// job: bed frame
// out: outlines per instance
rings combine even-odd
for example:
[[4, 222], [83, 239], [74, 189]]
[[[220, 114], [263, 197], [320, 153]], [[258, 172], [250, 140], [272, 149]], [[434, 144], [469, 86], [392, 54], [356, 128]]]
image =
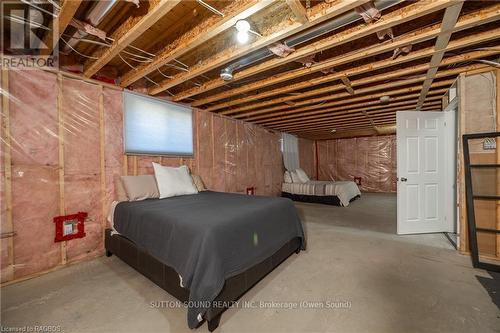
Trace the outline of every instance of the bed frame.
[[[338, 197], [339, 196], [332, 196], [306, 195], [294, 194], [286, 192], [282, 192], [282, 197], [288, 198], [294, 201], [312, 203], [326, 204], [329, 205], [342, 206]], [[353, 198], [348, 202], [352, 202], [361, 196], [357, 195], [357, 196]]]
[[[137, 246], [130, 240], [123, 236], [117, 234], [111, 235], [111, 229], [106, 229], [105, 234], [105, 242], [106, 256], [110, 256], [114, 254], [126, 263], [148, 278], [160, 287], [182, 302], [188, 301], [189, 295], [189, 290], [180, 286], [180, 281], [179, 276], [174, 269], [164, 264]], [[292, 254], [300, 252], [301, 246], [299, 237], [292, 239], [281, 247], [279, 250], [260, 263], [237, 275], [227, 279], [222, 290], [215, 300], [225, 302], [225, 304], [238, 300], [241, 296]], [[228, 308], [216, 307], [212, 307], [207, 312], [205, 316], [210, 333], [219, 326], [221, 315]], [[204, 322], [200, 322], [200, 327], [203, 323]]]

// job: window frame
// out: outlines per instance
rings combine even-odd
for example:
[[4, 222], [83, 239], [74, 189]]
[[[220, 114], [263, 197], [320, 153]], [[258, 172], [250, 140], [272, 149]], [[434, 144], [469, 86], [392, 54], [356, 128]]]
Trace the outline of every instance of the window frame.
[[[174, 102], [164, 99], [129, 90], [127, 89], [123, 89], [122, 96], [122, 108], [123, 112], [122, 127], [123, 151], [125, 156], [146, 156], [159, 157], [157, 156], [176, 158], [195, 158], [196, 150], [197, 148], [195, 144], [196, 143], [195, 138], [196, 133], [195, 114], [196, 110], [190, 106], [183, 104]], [[163, 103], [184, 107], [191, 110], [191, 122], [192, 132], [191, 139], [192, 149], [192, 153], [182, 154], [155, 153], [147, 153], [131, 152], [127, 152], [126, 145], [126, 111], [125, 97], [126, 93], [136, 95], [138, 96], [156, 100]]]

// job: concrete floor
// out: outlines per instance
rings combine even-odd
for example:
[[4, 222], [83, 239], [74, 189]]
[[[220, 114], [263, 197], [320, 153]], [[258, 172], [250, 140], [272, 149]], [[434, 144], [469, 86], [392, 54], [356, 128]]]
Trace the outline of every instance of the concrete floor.
[[[241, 300], [256, 305], [261, 301], [272, 301], [301, 306], [300, 301], [315, 302], [324, 309], [313, 309], [308, 305], [301, 309], [282, 309], [275, 307], [229, 309], [223, 316], [218, 332], [422, 332], [500, 332], [500, 312], [480, 282], [498, 287], [487, 272], [472, 269], [469, 258], [456, 253], [442, 235], [395, 236], [395, 195], [365, 194], [362, 199], [352, 203], [348, 208], [333, 207], [310, 204], [297, 204], [305, 226], [308, 242], [308, 251], [291, 257], [246, 294]], [[80, 264], [34, 279], [2, 288], [1, 321], [3, 328], [36, 325], [54, 325], [60, 327], [60, 332], [188, 332], [185, 308], [156, 308], [160, 301], [173, 301], [175, 299], [114, 256]], [[196, 331], [207, 332], [206, 324]]]

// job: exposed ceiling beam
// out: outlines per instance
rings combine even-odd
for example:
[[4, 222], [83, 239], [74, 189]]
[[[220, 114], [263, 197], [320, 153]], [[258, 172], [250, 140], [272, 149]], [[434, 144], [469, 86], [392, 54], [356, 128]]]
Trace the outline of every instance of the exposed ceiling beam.
[[103, 54], [96, 60], [86, 62], [85, 64], [83, 73], [85, 77], [91, 77], [107, 64], [123, 50], [140, 36], [182, 1], [183, 0], [162, 0], [153, 7], [136, 23], [131, 26], [127, 27], [126, 32], [118, 38], [116, 38], [109, 48], [106, 48]]
[[[374, 23], [365, 25], [361, 27], [357, 26], [347, 29], [331, 36], [305, 46], [297, 50], [285, 58], [274, 58], [260, 64], [238, 72], [233, 75], [233, 82], [268, 70], [276, 67], [322, 51], [369, 35], [377, 32], [409, 21], [450, 6], [452, 3], [447, 1], [433, 0], [414, 3], [385, 15], [378, 21]], [[176, 101], [211, 90], [224, 85], [224, 81], [220, 79], [215, 79], [200, 86], [175, 95], [173, 98]], [[162, 91], [158, 88], [152, 88], [149, 93], [156, 94]], [[192, 104], [194, 106], [202, 105], [197, 102]], [[207, 103], [208, 99], [203, 99], [203, 103]], [[213, 101], [219, 98], [208, 100]]]
[[[219, 101], [242, 93], [246, 93], [253, 90], [257, 90], [267, 86], [280, 83], [302, 77], [306, 75], [337, 66], [351, 63], [365, 58], [394, 50], [397, 47], [413, 44], [432, 39], [441, 34], [440, 23], [435, 25], [404, 35], [398, 37], [391, 41], [357, 50], [316, 64], [309, 68], [302, 68], [274, 75], [263, 80], [259, 80], [228, 91], [212, 95], [196, 101], [191, 104], [194, 106], [200, 106], [210, 102]], [[330, 74], [316, 79], [312, 79], [294, 84], [285, 87], [259, 93], [220, 103], [216, 105], [207, 107], [207, 110], [214, 111], [219, 109], [270, 96], [299, 89], [310, 87], [311, 83], [318, 84], [340, 79], [346, 76], [346, 71]], [[461, 17], [453, 31], [460, 31], [474, 27], [500, 19], [500, 2], [490, 8]], [[437, 52], [432, 46], [423, 50], [415, 51], [404, 57], [400, 57], [394, 60], [390, 59], [378, 62], [378, 68], [382, 68], [391, 65], [401, 63], [420, 58], [429, 56]], [[348, 77], [361, 73], [358, 71], [351, 74], [347, 74]], [[362, 65], [357, 68], [364, 68]], [[461, 39], [465, 41], [466, 37]]]
[[[410, 110], [414, 108], [418, 99], [418, 94], [411, 94], [409, 95], [405, 95], [394, 98], [390, 104], [382, 105], [376, 100], [369, 101], [362, 106], [363, 103], [359, 103], [355, 105], [349, 105], [345, 107], [340, 107], [328, 109], [324, 109], [325, 113], [306, 117], [292, 122], [288, 121], [278, 121], [268, 124], [263, 124], [266, 126], [273, 126], [273, 128], [285, 129], [317, 125], [332, 120], [348, 118], [365, 110], [369, 114], [375, 114], [391, 108], [398, 108], [399, 111], [406, 110]], [[426, 103], [441, 102], [442, 96], [435, 96], [447, 91], [444, 89], [439, 89], [432, 92], [432, 96], [429, 96]]]
[[[235, 0], [222, 11], [226, 15], [223, 17], [215, 16], [202, 22], [201, 24], [188, 31], [167, 46], [155, 56], [154, 60], [150, 63], [140, 65], [135, 69], [129, 71], [122, 77], [120, 85], [126, 87], [145, 76], [153, 72], [177, 58], [191, 51], [221, 33], [233, 27], [237, 21], [248, 17], [276, 2], [276, 0]], [[240, 50], [242, 55], [247, 53], [251, 50]]]
[[[245, 118], [246, 121], [254, 121], [261, 122], [274, 117], [283, 115], [292, 116], [299, 113], [308, 112], [329, 107], [349, 104], [353, 102], [357, 102], [364, 101], [385, 96], [393, 97], [396, 95], [412, 93], [418, 91], [420, 94], [421, 84], [394, 90], [385, 90], [381, 92], [356, 97], [346, 98], [325, 103], [320, 102], [320, 103], [314, 105], [306, 106], [295, 109], [276, 112], [252, 117]], [[451, 85], [454, 80], [446, 80], [442, 81], [436, 82], [432, 86], [444, 86]], [[394, 81], [394, 87], [398, 87], [395, 83], [399, 83]], [[386, 88], [390, 88], [389, 83]]]
[[[315, 98], [305, 99], [309, 96], [301, 96], [304, 100], [296, 102], [290, 106], [288, 105], [279, 105], [275, 107], [266, 108], [239, 114], [234, 116], [237, 119], [241, 119], [262, 114], [268, 114], [276, 111], [280, 111], [301, 106], [353, 96], [345, 92], [338, 93]], [[357, 88], [356, 95], [388, 88], [396, 87], [423, 81], [426, 77], [422, 76], [415, 78], [395, 81], [364, 88]], [[370, 77], [370, 81], [365, 78], [359, 80], [353, 81], [356, 85], [369, 84], [376, 82], [385, 81], [398, 78], [405, 75], [409, 74], [407, 69], [400, 69], [387, 74], [381, 74], [377, 76]], [[484, 65], [474, 65], [471, 67], [466, 67], [454, 68], [447, 70], [442, 70], [438, 75], [439, 78], [453, 75], [457, 75], [463, 71], [484, 67]], [[497, 54], [500, 54], [500, 47], [498, 51], [491, 51]], [[415, 66], [417, 69], [419, 66]], [[328, 93], [328, 91], [322, 93]]]
[[[350, 124], [354, 121], [361, 120], [366, 120], [362, 114], [358, 114], [349, 118], [329, 121], [326, 121], [320, 124], [314, 125], [293, 127], [287, 128], [281, 128], [273, 126], [271, 127], [274, 129], [287, 132], [290, 131], [302, 131], [319, 130], [327, 128], [331, 128], [339, 125], [340, 124]], [[394, 108], [383, 109], [380, 114], [372, 115], [372, 118], [375, 123], [382, 119], [389, 117], [395, 117], [397, 111], [403, 111], [395, 106]], [[440, 108], [440, 103], [438, 101], [431, 103], [424, 103], [422, 110], [426, 110], [429, 108]], [[410, 107], [414, 108], [416, 104], [414, 100]]]
[[[43, 50], [41, 52], [42, 55], [50, 55], [52, 52], [54, 47], [57, 45], [60, 38], [73, 18], [80, 5], [82, 2], [82, 0], [65, 0], [61, 7], [60, 11], [57, 17], [49, 23], [49, 28], [52, 29], [48, 31], [44, 37], [43, 42], [48, 48]], [[54, 40], [54, 26], [57, 26], [57, 31], [55, 36], [56, 40]]]
[[[181, 73], [175, 76], [171, 79], [167, 79], [161, 82], [158, 86], [152, 87], [148, 90], [149, 94], [155, 95], [163, 91], [188, 80], [234, 60], [256, 50], [281, 40], [287, 37], [309, 28], [315, 25], [351, 10], [356, 7], [364, 3], [368, 2], [368, 0], [355, 0], [351, 1], [340, 1], [330, 6], [326, 7], [324, 11], [317, 14], [309, 16], [309, 21], [303, 24], [297, 21], [291, 23], [287, 21], [284, 28], [256, 40], [256, 41], [245, 46], [240, 46], [223, 51], [210, 58], [203, 61], [199, 64], [190, 68], [189, 72]], [[221, 79], [215, 79], [220, 86], [227, 83]], [[189, 97], [190, 96], [186, 96], [182, 99]]]
[[[367, 101], [371, 99], [379, 98], [382, 96], [389, 95], [389, 96], [410, 94], [416, 92], [420, 93], [421, 85], [409, 87], [400, 89], [364, 96], [361, 98], [352, 98], [348, 101], [343, 102], [341, 101], [327, 103], [320, 105], [316, 105], [312, 107], [303, 108], [276, 113], [266, 116], [260, 116], [259, 119], [245, 120], [266, 125], [275, 121], [280, 121], [288, 119], [293, 119], [296, 121], [300, 121], [298, 118], [311, 115], [316, 115], [326, 113], [323, 111], [331, 106], [337, 106], [340, 104], [348, 104], [352, 101]], [[446, 81], [434, 82], [432, 87], [446, 87], [446, 90], [455, 80], [444, 80]], [[396, 97], [392, 98], [396, 100]]]
[[[339, 91], [343, 90], [343, 86], [339, 84], [340, 85], [331, 85], [323, 88], [315, 89], [287, 96], [246, 105], [241, 107], [230, 109], [220, 113], [224, 115], [231, 115], [239, 112], [267, 106], [305, 98], [317, 95]], [[393, 71], [377, 75], [369, 76], [351, 82], [352, 86], [356, 87], [357, 86], [375, 83], [425, 71], [429, 68], [429, 64], [421, 64], [423, 65], [409, 66], [406, 68]], [[489, 57], [500, 53], [500, 47], [498, 47], [498, 51], [493, 50], [483, 51], [475, 51], [463, 53], [455, 56], [445, 58], [441, 65], [441, 66], [450, 65], [479, 58]], [[273, 90], [274, 94], [284, 94], [288, 92], [288, 87]], [[314, 86], [315, 83], [310, 80], [306, 82], [310, 86]], [[377, 63], [372, 64], [377, 68]], [[210, 108], [204, 110], [207, 111], [211, 111]], [[361, 67], [365, 69], [366, 65]], [[278, 91], [282, 89], [282, 92]]]
[[[410, 110], [416, 106], [417, 99], [413, 98], [413, 99], [383, 106], [368, 108], [358, 108], [355, 113], [353, 109], [348, 113], [343, 112], [342, 114], [333, 113], [330, 117], [316, 120], [311, 120], [308, 122], [303, 122], [285, 125], [277, 125], [269, 126], [277, 130], [286, 131], [296, 129], [300, 129], [317, 128], [326, 125], [328, 125], [342, 121], [347, 121], [354, 118], [362, 118], [365, 116], [360, 112], [365, 109], [369, 115], [375, 119], [380, 115], [384, 115], [391, 112], [406, 110]], [[429, 105], [436, 106], [442, 102], [440, 100], [441, 96], [437, 96], [424, 103], [424, 107]]]
[[304, 23], [308, 22], [308, 17], [306, 9], [302, 5], [300, 1], [301, 0], [286, 0], [287, 5], [289, 6], [292, 11], [299, 22]]
[[438, 37], [435, 44], [435, 52], [433, 55], [430, 62], [430, 68], [427, 73], [417, 105], [417, 110], [419, 110], [423, 104], [437, 71], [437, 68], [441, 62], [455, 26], [456, 26], [463, 5], [463, 1], [457, 2], [457, 4], [446, 9], [442, 20], [441, 29], [442, 33]]

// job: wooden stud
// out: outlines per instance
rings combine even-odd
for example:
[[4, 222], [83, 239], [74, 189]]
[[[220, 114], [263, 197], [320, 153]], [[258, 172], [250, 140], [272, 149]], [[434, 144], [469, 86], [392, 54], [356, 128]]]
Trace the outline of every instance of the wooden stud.
[[136, 176], [138, 175], [138, 156], [134, 155], [133, 158], [133, 175]]
[[105, 148], [105, 131], [104, 108], [104, 100], [103, 87], [99, 84], [99, 115], [100, 137], [100, 178], [101, 194], [102, 216], [102, 222], [101, 220], [102, 228], [102, 241], [104, 245], [106, 224], [107, 218], [107, 208], [108, 210], [106, 199], [106, 185]]
[[[185, 54], [202, 45], [210, 39], [227, 30], [233, 27], [238, 20], [244, 19], [267, 7], [277, 0], [265, 0], [261, 1], [257, 0], [247, 1], [243, 1], [239, 0], [232, 3], [229, 9], [224, 10], [226, 16], [216, 19], [207, 20], [181, 36], [160, 51], [151, 63], [140, 65], [134, 70], [129, 71], [122, 77], [121, 86], [126, 87], [145, 76], [175, 59]], [[247, 54], [251, 50], [240, 48], [234, 52], [233, 57], [238, 57]], [[190, 72], [194, 69], [190, 67]]]
[[[58, 125], [59, 154], [59, 213], [61, 216], [66, 215], [65, 202], [65, 156], [64, 152], [65, 148], [65, 135], [64, 130], [65, 122], [65, 118], [63, 110], [63, 78], [62, 74], [58, 74], [57, 77], [58, 88], [57, 101]], [[62, 240], [61, 245], [61, 264], [64, 265], [67, 263], [67, 252], [66, 254], [67, 242]]]
[[[41, 52], [42, 55], [50, 55], [57, 44], [60, 38], [73, 18], [80, 5], [82, 2], [82, 0], [65, 0], [62, 5], [59, 13], [57, 17], [49, 23], [49, 30], [45, 35], [43, 41], [44, 45], [48, 48], [43, 50]], [[56, 36], [56, 40], [54, 40], [54, 33], [53, 28], [55, 24], [57, 27]]]
[[[495, 71], [496, 75], [496, 131], [500, 131], [500, 68]], [[496, 215], [496, 229], [500, 229], [500, 200], [497, 200]], [[497, 137], [496, 142], [496, 163], [500, 165], [500, 137]], [[497, 259], [500, 258], [500, 234], [497, 234], [496, 239], [496, 255]], [[500, 170], [497, 168], [497, 186], [496, 193], [500, 193]]]
[[306, 8], [301, 4], [300, 0], [286, 0], [287, 5], [289, 6], [292, 11], [299, 22], [304, 23], [308, 22], [308, 18]]
[[6, 232], [12, 233], [12, 236], [7, 238], [7, 246], [8, 256], [7, 278], [13, 279], [15, 276], [14, 241], [14, 230], [12, 208], [12, 166], [11, 155], [12, 143], [10, 127], [10, 106], [9, 83], [9, 71], [4, 68], [1, 72], [2, 100], [1, 125], [2, 142], [1, 143], [3, 151], [4, 175], [4, 194], [6, 210], [6, 221], [5, 226]]
[[[463, 162], [463, 149], [462, 140], [458, 140], [459, 144], [457, 164], [458, 164], [458, 177], [457, 182], [459, 189], [459, 214], [460, 220], [458, 233], [459, 241], [459, 251], [464, 254], [469, 252], [468, 245], [468, 233], [466, 213], [465, 187], [464, 182], [465, 178], [465, 174]], [[459, 119], [459, 129], [458, 138], [461, 138], [464, 133], [465, 135], [465, 110], [466, 100], [465, 81], [466, 75], [461, 73], [457, 82], [458, 86], [459, 109], [458, 107]]]
[[181, 0], [162, 0], [155, 6], [134, 25], [112, 43], [97, 60], [85, 64], [84, 72], [84, 76], [90, 77], [96, 73], [114, 58], [123, 50], [145, 32], [159, 20], [181, 2]]

